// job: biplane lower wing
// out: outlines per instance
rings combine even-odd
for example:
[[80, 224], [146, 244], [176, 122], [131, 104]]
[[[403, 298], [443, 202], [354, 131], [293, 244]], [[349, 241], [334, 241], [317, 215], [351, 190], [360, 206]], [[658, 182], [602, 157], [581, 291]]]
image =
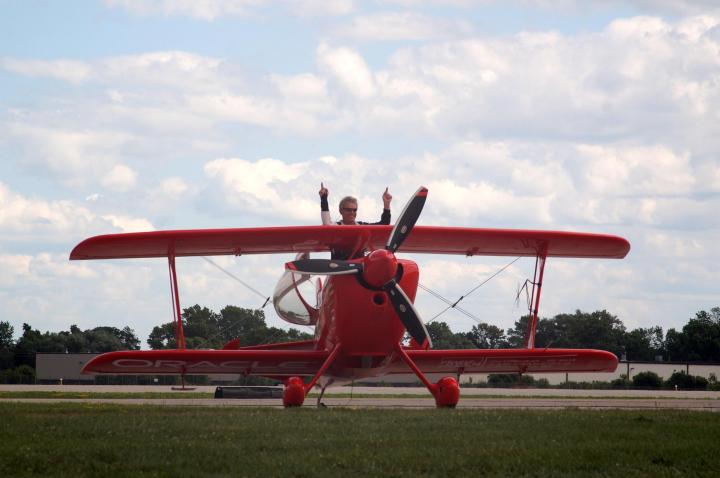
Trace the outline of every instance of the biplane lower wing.
[[93, 358], [82, 369], [83, 374], [123, 374], [144, 375], [185, 374], [189, 375], [200, 374], [241, 374], [271, 376], [302, 376], [313, 375], [318, 371], [330, 353], [326, 351], [304, 350], [284, 350], [280, 349], [266, 350], [251, 349], [229, 350], [211, 350], [171, 349], [169, 350], [127, 351], [109, 352]]
[[[81, 373], [90, 374], [100, 373], [109, 374], [241, 374], [271, 376], [310, 376], [317, 372], [329, 355], [329, 351], [275, 349], [271, 350], [250, 349], [230, 350], [173, 350], [123, 351], [106, 353], [94, 358], [85, 365]], [[578, 349], [470, 349], [466, 350], [406, 350], [407, 354], [424, 373], [540, 373], [563, 372], [614, 372], [619, 361], [614, 354], [605, 351]], [[385, 373], [408, 373], [408, 368], [402, 361], [396, 361], [386, 369]]]
[[[535, 373], [568, 372], [614, 372], [619, 361], [614, 354], [605, 351], [588, 349], [538, 349], [504, 349], [432, 350], [407, 350], [407, 354], [424, 373]], [[408, 368], [401, 362], [397, 362], [389, 373], [408, 373]]]

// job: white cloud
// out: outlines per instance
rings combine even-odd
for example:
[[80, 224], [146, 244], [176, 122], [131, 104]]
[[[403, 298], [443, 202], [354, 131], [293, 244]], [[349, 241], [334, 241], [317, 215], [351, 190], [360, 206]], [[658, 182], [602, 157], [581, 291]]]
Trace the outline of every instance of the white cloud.
[[11, 190], [4, 184], [0, 182], [0, 227], [3, 231], [5, 240], [33, 241], [42, 244], [72, 241], [87, 235], [117, 231], [142, 230], [149, 230], [153, 227], [146, 219], [127, 217], [118, 217], [110, 215], [101, 217], [86, 207], [69, 200], [52, 201], [26, 197]]
[[48, 201], [41, 199], [27, 198], [10, 190], [5, 184], [0, 183], [0, 226], [5, 234], [26, 234], [30, 233], [53, 238], [57, 233], [65, 234], [77, 230], [86, 230], [95, 217], [86, 207], [79, 206], [70, 201]]
[[331, 16], [346, 15], [352, 13], [357, 9], [353, 0], [285, 0], [289, 8], [295, 15], [302, 17], [323, 16]]
[[341, 85], [345, 92], [356, 98], [365, 99], [371, 98], [376, 92], [376, 88], [373, 74], [364, 60], [359, 54], [351, 49], [343, 47], [331, 47], [322, 43], [317, 49], [318, 62], [321, 68], [325, 71], [335, 80]]
[[135, 187], [137, 179], [137, 173], [127, 166], [120, 164], [116, 164], [110, 171], [101, 178], [100, 183], [102, 186], [116, 192], [122, 192], [127, 191]]
[[225, 203], [225, 207], [243, 210], [256, 214], [269, 213], [296, 219], [309, 219], [313, 208], [309, 200], [300, 198], [289, 185], [299, 178], [307, 168], [307, 163], [287, 164], [275, 159], [267, 158], [252, 162], [241, 159], [217, 159], [206, 164], [204, 170], [206, 175], [215, 186], [210, 187], [221, 195], [218, 201]]
[[48, 77], [65, 81], [75, 84], [79, 84], [92, 78], [94, 69], [85, 62], [73, 60], [52, 60], [48, 61], [36, 60], [21, 60], [13, 58], [0, 58], [0, 68], [4, 69], [17, 74], [30, 77]]
[[281, 187], [288, 182], [297, 178], [304, 165], [300, 164], [287, 164], [275, 159], [265, 158], [253, 163], [240, 159], [219, 159], [207, 163], [204, 168], [207, 175], [211, 178], [218, 178], [225, 184], [229, 185], [234, 191], [241, 192], [259, 201], [277, 200], [279, 196], [276, 190], [270, 186], [276, 185]]
[[272, 75], [270, 78], [281, 97], [281, 106], [276, 107], [276, 111], [286, 126], [301, 131], [312, 131], [317, 129], [321, 120], [326, 120], [328, 125], [338, 116], [329, 94], [327, 80], [316, 75], [308, 74], [289, 76]]
[[[185, 16], [206, 21], [212, 21], [222, 17], [235, 16], [250, 16], [258, 14], [265, 6], [273, 6], [273, 2], [266, 0], [104, 0], [105, 4], [112, 7], [123, 8], [137, 15], [146, 16], [154, 15], [173, 16]], [[280, 4], [296, 15], [302, 17], [343, 15], [351, 13], [355, 10], [354, 0], [283, 0]]]
[[138, 15], [158, 15], [172, 16], [176, 15], [187, 16], [203, 20], [210, 21], [222, 16], [231, 15], [247, 15], [255, 7], [266, 4], [267, 0], [104, 0], [107, 5], [126, 9], [131, 12]]
[[361, 15], [353, 17], [349, 25], [340, 27], [335, 31], [335, 35], [341, 38], [346, 38], [364, 41], [374, 41], [423, 40], [453, 37], [461, 35], [468, 35], [472, 30], [471, 25], [463, 20], [454, 20], [440, 19], [406, 11], [404, 12], [388, 12], [366, 15]]
[[174, 177], [163, 180], [160, 184], [159, 188], [159, 192], [163, 195], [176, 199], [184, 194], [188, 189], [188, 185], [182, 178], [178, 177]]
[[188, 99], [188, 106], [197, 114], [209, 116], [221, 121], [238, 121], [267, 127], [271, 127], [275, 124], [276, 118], [274, 114], [275, 110], [275, 103], [271, 100], [231, 94], [193, 96]]
[[152, 189], [144, 192], [145, 197], [143, 197], [142, 202], [150, 215], [156, 218], [159, 223], [167, 223], [172, 221], [174, 217], [185, 218], [191, 213], [191, 203], [197, 199], [198, 185], [189, 185], [186, 180], [180, 177], [171, 177], [162, 180], [159, 184]]
[[222, 60], [215, 58], [207, 57], [184, 51], [159, 51], [148, 53], [111, 57], [92, 63], [98, 75], [106, 82], [111, 83], [120, 80], [123, 85], [131, 85], [136, 84], [145, 89], [149, 86], [165, 88], [182, 88], [186, 92], [197, 89], [210, 91], [223, 86], [225, 80], [232, 81], [230, 77], [223, 78], [218, 72], [223, 66]]
[[83, 183], [89, 178], [97, 178], [105, 172], [107, 168], [118, 161], [123, 147], [131, 140], [131, 136], [123, 132], [106, 130], [90, 130], [84, 129], [74, 130], [52, 125], [32, 124], [28, 122], [11, 122], [6, 125], [5, 134], [0, 133], [0, 137], [4, 136], [7, 140], [17, 142], [24, 153], [19, 162], [39, 176], [56, 177], [71, 184]]
[[706, 257], [709, 251], [707, 247], [712, 247], [712, 244], [708, 244], [708, 238], [690, 237], [680, 237], [666, 232], [656, 231], [647, 232], [644, 243], [646, 247], [652, 248], [652, 253], [660, 257], [669, 257], [677, 259], [696, 258], [701, 258]]
[[[505, 151], [508, 172], [504, 178], [496, 178], [495, 182], [476, 180], [477, 172], [485, 169], [472, 153], [464, 154], [453, 148], [452, 153], [419, 157], [408, 157], [394, 163], [351, 155], [340, 157], [322, 157], [312, 161], [289, 163], [270, 158], [251, 161], [240, 159], [219, 159], [207, 163], [204, 168], [209, 181], [202, 196], [213, 199], [208, 208], [219, 208], [293, 221], [317, 221], [319, 209], [315, 192], [322, 181], [331, 191], [331, 213], [336, 214], [335, 201], [348, 194], [358, 197], [362, 220], [376, 221], [375, 214], [381, 204], [380, 197], [386, 185], [394, 196], [392, 209], [397, 215], [418, 185], [425, 185], [431, 190], [431, 198], [421, 220], [421, 224], [445, 224], [474, 226], [493, 224], [550, 224], [553, 220], [554, 201], [573, 189], [568, 176], [556, 162], [530, 166], [528, 160], [515, 158], [511, 152]], [[531, 172], [525, 178], [517, 169], [527, 168]], [[540, 183], [531, 188], [528, 184], [533, 181]]]
[[120, 232], [126, 233], [131, 232], [141, 232], [154, 230], [154, 228], [148, 220], [140, 218], [136, 218], [120, 215], [107, 214], [102, 216], [102, 218], [110, 223], [114, 227], [120, 230]]
[[689, 15], [711, 12], [717, 12], [720, 8], [716, 1], [712, 0], [632, 0], [632, 2], [641, 8], [654, 12], [666, 12]]
[[[111, 88], [105, 93], [115, 102], [122, 102], [131, 96], [122, 91], [134, 86], [144, 89], [150, 87], [195, 89], [211, 91], [221, 86], [218, 72], [224, 64], [220, 59], [203, 56], [188, 52], [169, 50], [130, 55], [114, 56], [88, 61], [72, 60], [31, 60], [11, 58], [0, 59], [0, 68], [25, 76], [54, 78], [76, 84], [85, 83], [102, 83], [121, 87]], [[232, 82], [231, 76], [225, 80]]]
[[61, 279], [66, 278], [91, 279], [96, 277], [95, 273], [86, 263], [74, 262], [69, 261], [65, 255], [54, 255], [47, 253], [40, 253], [33, 257], [28, 264], [28, 272], [32, 275], [36, 277]]
[[[505, 0], [501, 2], [497, 0], [382, 0], [374, 3], [407, 9], [420, 8], [430, 6], [442, 7], [446, 10], [459, 9], [461, 13], [472, 7], [490, 6], [494, 4], [511, 5], [568, 11], [596, 10], [630, 4], [645, 12], [690, 15], [711, 12], [717, 12], [720, 8], [714, 0], [643, 0], [617, 1], [597, 0], [592, 2], [573, 0]], [[111, 7], [122, 8], [136, 15], [145, 16], [157, 15], [168, 16], [185, 16], [205, 21], [212, 21], [222, 17], [239, 16], [252, 16], [260, 14], [265, 7], [273, 5], [266, 0], [104, 0], [105, 4]], [[284, 0], [275, 3], [287, 8], [289, 12], [301, 17], [346, 15], [360, 9], [353, 0]]]
[[437, 180], [430, 182], [428, 187], [433, 189], [438, 197], [436, 208], [440, 210], [452, 210], [451, 217], [469, 220], [468, 226], [478, 226], [480, 221], [489, 221], [496, 224], [508, 222], [515, 223], [529, 221], [550, 224], [553, 220], [551, 213], [551, 197], [532, 197], [499, 188], [485, 183], [460, 185], [449, 180]]
[[594, 145], [582, 145], [577, 148], [581, 157], [580, 161], [585, 161], [585, 183], [593, 193], [620, 195], [676, 196], [686, 195], [694, 190], [695, 180], [688, 155], [679, 155], [662, 146], [652, 147], [622, 148]]
[[383, 158], [371, 159], [354, 155], [339, 157], [322, 157], [309, 161], [292, 163], [270, 158], [253, 161], [238, 159], [220, 159], [206, 163], [205, 170], [208, 182], [199, 197], [206, 197], [208, 210], [223, 210], [287, 221], [315, 221], [317, 217], [315, 191], [321, 181], [331, 190], [331, 212], [335, 213], [334, 201], [347, 194], [360, 197], [361, 220], [373, 220], [381, 190], [388, 185], [394, 197], [393, 210], [396, 214], [418, 185], [426, 185], [430, 190], [430, 199], [421, 219], [422, 224], [458, 225], [476, 227], [548, 227], [576, 229], [591, 226], [600, 232], [608, 226], [642, 224], [655, 227], [678, 228], [701, 224], [710, 227], [719, 223], [712, 211], [720, 205], [720, 199], [712, 195], [695, 195], [697, 182], [702, 180], [687, 154], [679, 155], [661, 146], [650, 147], [585, 145], [552, 145], [529, 143], [466, 143], [451, 146], [435, 154], [412, 155], [389, 161]]
[[14, 255], [8, 254], [0, 254], [0, 287], [10, 287], [16, 285], [19, 281], [27, 278], [30, 272], [30, 263], [32, 259], [32, 256], [23, 254]]
[[[104, 325], [122, 327], [128, 325], [135, 329], [143, 343], [153, 326], [166, 321], [165, 317], [172, 317], [167, 293], [167, 266], [160, 261], [120, 261], [106, 262], [68, 261], [67, 254], [51, 254], [42, 252], [34, 255], [0, 255], [0, 265], [14, 264], [16, 266], [0, 270], [0, 284], [8, 283], [17, 285], [11, 288], [0, 288], [0, 302], [6, 315], [17, 332], [23, 322], [29, 323], [34, 329], [55, 331], [68, 330], [71, 324], [76, 324], [82, 329]], [[146, 319], [162, 317], [156, 323], [143, 321], [135, 322], [128, 314], [129, 307], [138, 303], [143, 304], [136, 312]]]
[[[508, 38], [473, 39], [399, 50], [392, 59], [390, 69], [374, 73], [376, 77], [386, 79], [381, 85], [412, 84], [415, 91], [423, 91], [418, 110], [425, 113], [433, 112], [433, 120], [425, 123], [426, 130], [466, 137], [518, 136], [572, 139], [579, 138], [655, 137], [660, 132], [680, 141], [677, 125], [698, 124], [702, 126], [687, 132], [698, 138], [716, 137], [718, 120], [706, 109], [720, 103], [714, 84], [718, 65], [716, 57], [717, 42], [702, 34], [717, 25], [718, 20], [696, 22], [693, 35], [684, 35], [689, 20], [671, 24], [657, 18], [640, 17], [616, 21], [600, 33], [565, 36], [558, 33], [524, 32]], [[406, 104], [385, 102], [384, 107], [407, 111], [405, 123], [414, 118]], [[401, 114], [394, 118], [395, 128], [402, 127]], [[393, 127], [392, 123], [383, 122], [383, 127]]]
[[[203, 167], [208, 180], [199, 196], [206, 201], [205, 207], [210, 211], [223, 210], [234, 215], [240, 213], [252, 223], [257, 224], [259, 219], [264, 223], [268, 221], [285, 224], [317, 224], [321, 220], [318, 193], [321, 181], [330, 191], [330, 207], [333, 217], [337, 215], [337, 201], [344, 196], [352, 195], [358, 198], [360, 208], [359, 219], [370, 222], [378, 221], [382, 208], [381, 196], [386, 185], [396, 197], [393, 207], [397, 214], [404, 202], [415, 189], [416, 185], [400, 188], [398, 182], [394, 177], [392, 164], [353, 155], [339, 157], [322, 157], [308, 161], [291, 163], [272, 158], [266, 158], [253, 161], [235, 158], [212, 160]], [[377, 182], [382, 177], [382, 183]]]
[[[277, 86], [279, 93], [283, 96], [289, 99], [299, 101], [310, 101], [312, 106], [318, 99], [324, 102], [327, 97], [327, 84], [324, 79], [312, 74], [300, 74], [302, 75], [288, 76], [284, 77], [279, 75], [272, 76], [271, 79]], [[324, 107], [330, 106], [326, 104]]]
[[[697, 149], [707, 153], [720, 146], [720, 92], [716, 84], [720, 62], [717, 58], [718, 39], [710, 33], [720, 23], [720, 17], [703, 16], [671, 22], [657, 17], [638, 17], [616, 20], [601, 32], [566, 35], [556, 32], [522, 32], [506, 37], [473, 38], [402, 48], [390, 56], [387, 66], [372, 67], [358, 50], [323, 42], [315, 50], [317, 70], [250, 79], [228, 60], [179, 51], [165, 51], [106, 58], [82, 63], [87, 83], [101, 85], [104, 93], [79, 107], [100, 111], [105, 123], [117, 123], [141, 136], [151, 130], [172, 134], [202, 131], [215, 134], [217, 123], [252, 124], [275, 131], [319, 135], [328, 131], [397, 132], [410, 136], [429, 135], [451, 141], [497, 138], [531, 138], [592, 143], [625, 140], [649, 142], [661, 137], [676, 145], [676, 150]], [[42, 65], [13, 60], [16, 72], [51, 70], [52, 62]]]

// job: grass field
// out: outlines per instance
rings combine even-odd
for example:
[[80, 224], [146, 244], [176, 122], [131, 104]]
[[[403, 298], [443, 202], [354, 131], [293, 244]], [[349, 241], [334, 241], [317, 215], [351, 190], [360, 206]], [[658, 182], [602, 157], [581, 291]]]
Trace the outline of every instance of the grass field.
[[[185, 391], [181, 392], [105, 392], [89, 391], [85, 392], [73, 391], [0, 391], [0, 399], [40, 398], [45, 399], [160, 399], [164, 400], [179, 399], [214, 399], [214, 392]], [[576, 395], [571, 396], [559, 394], [555, 395], [550, 394], [538, 395], [527, 394], [517, 395], [485, 394], [481, 395], [464, 395], [464, 398], [482, 399], [525, 400], [530, 398], [547, 399], [565, 399], [570, 398], [578, 400], [586, 399], [599, 400], [606, 399], [643, 400], [648, 398], [642, 395], [634, 396], [608, 395], [600, 396], [586, 395], [588, 396]], [[379, 393], [348, 393], [329, 390], [325, 397], [344, 398], [424, 398], [431, 399], [432, 395], [426, 391], [417, 392]], [[707, 396], [691, 398], [684, 396], [671, 397], [664, 396], [662, 400], [672, 400], [676, 399], [689, 400], [695, 399], [700, 400], [708, 400]], [[319, 393], [311, 391], [308, 395], [308, 399], [316, 398]], [[720, 401], [720, 396], [713, 399]]]
[[592, 411], [384, 410], [320, 409], [310, 408], [287, 410], [272, 409], [171, 407], [82, 404], [37, 404], [1, 403], [0, 408], [0, 476], [291, 476], [306, 477], [329, 476], [598, 476], [636, 477], [689, 476], [718, 476], [717, 458], [720, 454], [720, 415], [706, 412]]

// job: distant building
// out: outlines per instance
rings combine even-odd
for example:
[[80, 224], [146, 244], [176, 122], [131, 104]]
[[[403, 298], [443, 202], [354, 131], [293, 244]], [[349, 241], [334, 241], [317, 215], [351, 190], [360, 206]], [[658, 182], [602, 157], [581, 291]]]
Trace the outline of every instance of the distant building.
[[44, 384], [53, 384], [62, 382], [66, 384], [81, 383], [94, 384], [94, 376], [90, 375], [82, 375], [80, 372], [83, 366], [93, 358], [101, 354], [87, 353], [80, 354], [60, 353], [36, 353], [36, 382]]
[[[80, 373], [84, 365], [92, 359], [101, 354], [93, 353], [82, 353], [78, 354], [70, 353], [36, 353], [36, 383], [43, 384], [92, 384], [96, 383], [95, 375], [85, 375]], [[232, 382], [238, 379], [239, 375], [209, 375], [208, 379], [210, 383], [223, 382], [221, 383]], [[122, 380], [122, 383], [133, 384], [138, 381], [135, 376], [125, 376], [128, 380]], [[167, 382], [167, 380], [161, 380], [159, 383]]]

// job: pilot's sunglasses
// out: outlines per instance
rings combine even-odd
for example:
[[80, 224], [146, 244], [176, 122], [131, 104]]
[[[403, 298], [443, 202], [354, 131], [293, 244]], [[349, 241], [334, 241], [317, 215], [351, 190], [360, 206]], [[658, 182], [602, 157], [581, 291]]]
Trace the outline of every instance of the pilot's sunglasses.
[[357, 212], [357, 208], [350, 208], [342, 207], [343, 211], [348, 212]]

